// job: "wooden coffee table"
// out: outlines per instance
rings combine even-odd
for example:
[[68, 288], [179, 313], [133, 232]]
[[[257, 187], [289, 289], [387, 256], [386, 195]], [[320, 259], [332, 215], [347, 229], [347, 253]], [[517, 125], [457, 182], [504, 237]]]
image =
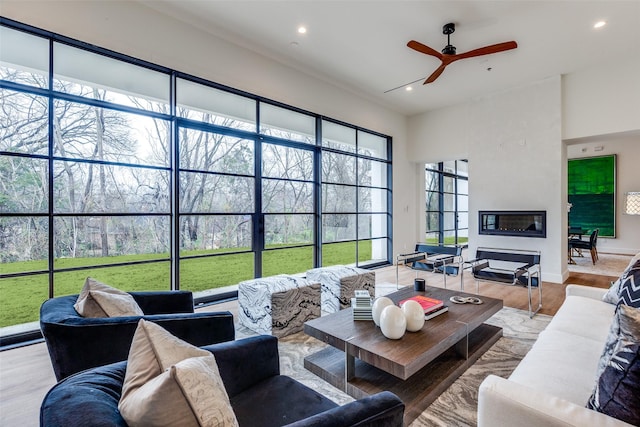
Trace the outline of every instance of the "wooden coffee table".
[[357, 399], [385, 390], [389, 390], [399, 396], [406, 405], [404, 420], [406, 426], [416, 418], [469, 367], [502, 336], [502, 328], [482, 323], [503, 308], [503, 301], [482, 296], [483, 305], [449, 303], [449, 298], [455, 295], [470, 296], [474, 295], [428, 286], [424, 292], [416, 292], [409, 286], [387, 296], [396, 303], [414, 295], [425, 295], [443, 300], [449, 307], [449, 311], [426, 322], [421, 331], [407, 333], [399, 340], [387, 339], [373, 321], [354, 321], [351, 308], [305, 322], [304, 332], [330, 345], [317, 353], [307, 356], [304, 361], [305, 368]]

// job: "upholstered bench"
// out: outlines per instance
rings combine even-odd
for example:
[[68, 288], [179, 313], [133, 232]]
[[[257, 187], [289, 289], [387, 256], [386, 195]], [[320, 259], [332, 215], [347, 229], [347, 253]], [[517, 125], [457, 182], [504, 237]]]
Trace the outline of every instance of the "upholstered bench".
[[333, 313], [351, 306], [351, 300], [355, 295], [355, 290], [363, 289], [368, 291], [371, 296], [375, 296], [375, 272], [359, 268], [340, 265], [317, 268], [307, 271], [306, 276], [307, 280], [315, 282], [320, 282], [321, 288], [321, 304], [323, 313]]
[[287, 275], [279, 275], [269, 277], [254, 279], [242, 282], [238, 286], [239, 324], [259, 334], [270, 334], [277, 337], [281, 337], [304, 330], [303, 325], [306, 321], [320, 316], [320, 284], [306, 279]]

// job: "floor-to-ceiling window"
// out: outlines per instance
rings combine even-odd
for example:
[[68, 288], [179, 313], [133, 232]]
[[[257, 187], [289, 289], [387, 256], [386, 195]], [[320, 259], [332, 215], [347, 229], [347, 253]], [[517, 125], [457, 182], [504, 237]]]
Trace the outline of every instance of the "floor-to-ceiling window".
[[425, 165], [426, 211], [426, 232], [425, 241], [432, 244], [451, 245], [465, 245], [468, 241], [468, 162], [464, 160], [430, 163]]
[[36, 321], [39, 306], [47, 297], [78, 293], [87, 275], [124, 290], [183, 289], [210, 294], [246, 279], [281, 273], [301, 273], [312, 267], [335, 264], [373, 265], [390, 262], [391, 218], [391, 138], [380, 134], [172, 70], [2, 19], [0, 38], [0, 327]]

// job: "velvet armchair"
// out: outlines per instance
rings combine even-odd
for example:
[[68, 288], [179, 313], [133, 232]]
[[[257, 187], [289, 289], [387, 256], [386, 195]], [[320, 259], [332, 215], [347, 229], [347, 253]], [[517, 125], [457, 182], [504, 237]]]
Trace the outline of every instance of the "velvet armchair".
[[104, 318], [87, 318], [80, 316], [73, 306], [79, 295], [72, 295], [53, 298], [43, 302], [40, 311], [40, 326], [48, 349], [56, 379], [59, 381], [75, 373], [86, 369], [126, 360], [134, 333], [141, 316], [160, 325], [176, 336], [196, 346], [202, 346], [236, 339], [233, 318], [231, 312], [194, 313], [193, 297], [190, 291], [159, 291], [157, 292], [129, 292], [145, 315]]

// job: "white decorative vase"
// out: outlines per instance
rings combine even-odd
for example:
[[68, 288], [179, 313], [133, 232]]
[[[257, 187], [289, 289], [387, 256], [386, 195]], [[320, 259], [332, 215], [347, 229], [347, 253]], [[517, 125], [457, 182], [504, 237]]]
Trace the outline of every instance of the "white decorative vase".
[[424, 325], [425, 321], [425, 317], [423, 308], [417, 301], [409, 300], [404, 303], [401, 308], [406, 320], [406, 330], [411, 332], [415, 332], [421, 330]]
[[372, 315], [374, 323], [378, 326], [380, 326], [380, 316], [383, 309], [389, 305], [393, 305], [393, 301], [387, 297], [378, 297], [374, 302], [372, 308]]
[[394, 305], [389, 305], [384, 308], [380, 316], [380, 327], [384, 336], [390, 339], [400, 339], [404, 334], [406, 330], [406, 320], [403, 312], [401, 308]]

